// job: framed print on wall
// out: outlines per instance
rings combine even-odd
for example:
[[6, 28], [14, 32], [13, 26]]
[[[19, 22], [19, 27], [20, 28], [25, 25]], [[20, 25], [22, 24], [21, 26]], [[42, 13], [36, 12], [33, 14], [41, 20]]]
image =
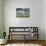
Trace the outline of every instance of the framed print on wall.
[[16, 17], [29, 17], [30, 15], [30, 8], [16, 8]]

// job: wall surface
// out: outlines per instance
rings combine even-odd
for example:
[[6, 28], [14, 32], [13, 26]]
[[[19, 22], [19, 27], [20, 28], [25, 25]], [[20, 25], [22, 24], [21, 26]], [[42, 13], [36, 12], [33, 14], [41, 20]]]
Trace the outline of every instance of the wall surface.
[[45, 41], [46, 39], [46, 0], [45, 1]]
[[2, 11], [2, 1], [0, 0], [0, 28], [1, 26], [1, 21], [2, 17], [1, 19]]
[[[19, 26], [32, 26], [35, 27], [33, 26], [39, 27], [39, 39], [45, 39], [45, 14], [44, 10], [45, 12], [44, 7], [44, 0], [4, 0], [4, 20], [5, 32], [6, 30], [8, 36], [9, 32], [9, 27], [12, 26], [14, 27]], [[30, 17], [28, 18], [16, 18], [16, 8], [30, 8]]]
[[0, 39], [2, 36], [2, 0], [0, 0]]

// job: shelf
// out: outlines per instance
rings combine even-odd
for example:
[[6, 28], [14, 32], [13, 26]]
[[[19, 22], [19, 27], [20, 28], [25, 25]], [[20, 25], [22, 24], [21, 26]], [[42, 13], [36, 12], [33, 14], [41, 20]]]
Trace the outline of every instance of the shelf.
[[[10, 34], [13, 34], [18, 35], [16, 34], [23, 35], [21, 34], [25, 35], [29, 35], [33, 33], [27, 32], [10, 32]], [[37, 32], [34, 32], [34, 34], [37, 34]]]
[[[38, 27], [9, 27], [9, 36], [10, 38], [8, 39], [20, 39], [18, 38], [22, 39], [21, 38], [25, 40], [28, 39], [38, 39]], [[22, 36], [21, 37], [21, 35], [22, 35]], [[20, 37], [19, 38], [19, 36], [20, 36]]]

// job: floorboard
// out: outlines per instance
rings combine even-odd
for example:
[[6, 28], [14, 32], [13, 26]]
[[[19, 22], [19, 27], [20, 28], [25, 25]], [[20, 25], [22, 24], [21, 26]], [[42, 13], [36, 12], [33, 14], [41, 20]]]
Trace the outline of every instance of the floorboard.
[[17, 46], [41, 46], [39, 45], [44, 46], [46, 46], [46, 42], [43, 40], [8, 40], [7, 44], [3, 45], [0, 45], [1, 46], [14, 46], [12, 45]]

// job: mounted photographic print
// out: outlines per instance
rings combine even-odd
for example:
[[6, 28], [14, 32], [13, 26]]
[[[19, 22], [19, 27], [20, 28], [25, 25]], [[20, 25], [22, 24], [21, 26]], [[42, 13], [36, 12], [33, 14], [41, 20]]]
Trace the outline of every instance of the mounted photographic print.
[[16, 17], [29, 17], [30, 15], [30, 8], [16, 8]]

